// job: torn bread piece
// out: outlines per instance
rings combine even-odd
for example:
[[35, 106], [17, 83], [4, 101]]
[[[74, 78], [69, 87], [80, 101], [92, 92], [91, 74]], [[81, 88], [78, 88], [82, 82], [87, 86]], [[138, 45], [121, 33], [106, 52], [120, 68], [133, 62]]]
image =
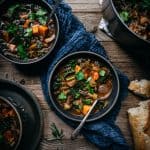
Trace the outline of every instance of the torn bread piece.
[[139, 107], [131, 108], [128, 110], [129, 122], [131, 129], [134, 141], [135, 150], [150, 150], [150, 100], [146, 101], [144, 101], [139, 103]]
[[137, 95], [138, 95], [144, 98], [150, 98], [150, 81], [148, 80], [143, 79], [139, 81], [137, 80], [131, 81], [128, 88], [130, 90]]

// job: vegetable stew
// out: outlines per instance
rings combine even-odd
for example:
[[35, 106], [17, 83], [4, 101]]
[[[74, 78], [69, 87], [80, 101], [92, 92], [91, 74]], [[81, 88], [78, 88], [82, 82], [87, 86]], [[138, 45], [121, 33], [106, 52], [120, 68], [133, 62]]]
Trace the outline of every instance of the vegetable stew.
[[48, 10], [38, 5], [34, 4], [14, 4], [9, 7], [0, 17], [0, 47], [2, 50], [5, 56], [18, 59], [25, 61], [27, 61], [30, 59], [37, 59], [43, 56], [48, 53], [49, 49], [53, 44], [56, 37], [56, 23], [53, 17], [51, 18], [48, 17], [49, 13]]
[[20, 133], [20, 125], [18, 117], [14, 109], [8, 104], [1, 99], [0, 100], [0, 149], [4, 150], [8, 150], [13, 149], [16, 145], [18, 141]]
[[[112, 90], [112, 76], [110, 70], [105, 65], [100, 62], [90, 59], [81, 58], [79, 59], [72, 59], [65, 63], [65, 65], [62, 65], [57, 72], [57, 73], [54, 78], [53, 86], [53, 90], [56, 101], [60, 104], [63, 109], [75, 115], [86, 115], [93, 103], [96, 99], [102, 97], [108, 93]], [[96, 107], [95, 108], [94, 112], [100, 111], [101, 110], [105, 108], [108, 104], [108, 99], [104, 100], [100, 100]]]

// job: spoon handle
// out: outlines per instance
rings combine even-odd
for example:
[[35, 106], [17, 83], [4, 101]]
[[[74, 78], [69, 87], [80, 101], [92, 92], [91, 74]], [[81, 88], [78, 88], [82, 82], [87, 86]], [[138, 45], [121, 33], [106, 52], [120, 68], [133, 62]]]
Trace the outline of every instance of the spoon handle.
[[95, 100], [88, 112], [80, 123], [78, 127], [72, 132], [71, 137], [72, 140], [76, 139], [76, 138], [79, 134], [79, 133], [87, 119], [95, 106], [97, 104], [98, 100], [99, 99]]

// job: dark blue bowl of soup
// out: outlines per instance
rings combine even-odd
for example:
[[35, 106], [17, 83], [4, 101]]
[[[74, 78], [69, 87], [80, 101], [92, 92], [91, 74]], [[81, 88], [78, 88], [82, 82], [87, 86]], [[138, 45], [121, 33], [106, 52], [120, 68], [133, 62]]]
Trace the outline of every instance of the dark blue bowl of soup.
[[[87, 122], [94, 121], [103, 117], [110, 112], [116, 103], [118, 98], [120, 87], [118, 75], [114, 67], [108, 60], [101, 56], [95, 53], [87, 51], [81, 51], [79, 52], [75, 52], [67, 55], [60, 60], [59, 60], [51, 72], [49, 79], [49, 84], [48, 82], [49, 90], [50, 102], [55, 110], [61, 115], [66, 118], [70, 120], [80, 122], [86, 114], [94, 101], [96, 99], [102, 95], [104, 91], [107, 92], [107, 88], [110, 84], [112, 90], [110, 95], [107, 99], [103, 101], [99, 101], [94, 110], [91, 114], [87, 120]], [[73, 66], [68, 69], [68, 66]], [[66, 72], [66, 67], [68, 70]], [[108, 90], [109, 92], [109, 87]]]
[[54, 49], [57, 43], [59, 35], [59, 22], [56, 14], [55, 12], [51, 18], [50, 19], [50, 15], [53, 9], [53, 8], [49, 3], [44, 0], [3, 0], [0, 4], [1, 15], [0, 18], [1, 23], [0, 28], [0, 55], [5, 59], [13, 63], [20, 65], [25, 65], [38, 64], [45, 61], [54, 51]]

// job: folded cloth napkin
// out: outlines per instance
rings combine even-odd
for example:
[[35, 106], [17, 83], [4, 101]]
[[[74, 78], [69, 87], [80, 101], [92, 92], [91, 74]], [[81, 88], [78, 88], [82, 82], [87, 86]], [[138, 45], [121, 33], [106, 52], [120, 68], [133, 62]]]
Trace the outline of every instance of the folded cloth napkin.
[[[94, 35], [90, 33], [87, 32], [83, 25], [72, 13], [71, 9], [67, 4], [62, 1], [56, 11], [56, 13], [58, 17], [60, 25], [60, 33], [59, 40], [55, 49], [55, 53], [53, 55], [48, 61], [49, 64], [47, 70], [45, 67], [45, 69], [42, 73], [41, 79], [43, 92], [45, 96], [45, 99], [51, 107], [53, 109], [54, 109], [51, 104], [50, 99], [48, 92], [48, 84], [49, 76], [53, 68], [58, 61], [64, 56], [69, 53], [82, 50], [95, 52], [96, 53], [103, 56], [108, 59], [104, 49], [96, 39]], [[129, 148], [120, 130], [115, 124], [115, 120], [121, 106], [121, 102], [127, 95], [128, 78], [119, 71], [118, 71], [121, 87], [120, 94], [117, 102], [114, 108], [103, 118], [90, 123], [86, 123], [81, 131], [81, 132], [87, 140], [88, 140], [92, 143], [93, 143], [101, 149], [105, 149], [105, 150], [109, 149], [118, 150], [128, 150]], [[69, 125], [74, 128], [77, 127], [78, 123], [69, 120], [65, 118], [60, 114], [56, 111], [54, 110], [58, 116], [62, 119]], [[54, 5], [54, 1], [52, 0], [48, 0], [49, 4]]]

